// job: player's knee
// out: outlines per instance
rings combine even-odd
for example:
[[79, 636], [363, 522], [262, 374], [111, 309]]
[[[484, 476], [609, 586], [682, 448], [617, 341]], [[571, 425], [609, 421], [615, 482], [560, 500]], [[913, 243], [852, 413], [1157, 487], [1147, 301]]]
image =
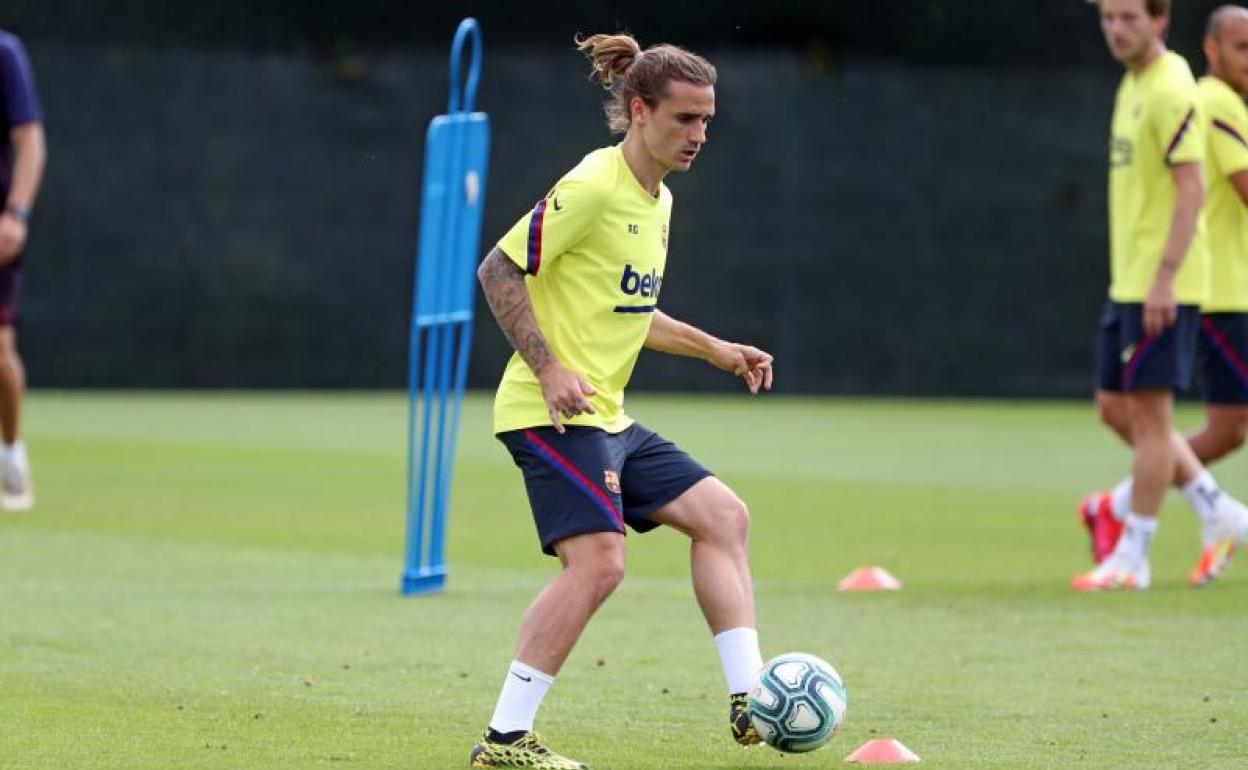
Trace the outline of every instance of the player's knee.
[[1131, 422], [1130, 431], [1131, 439], [1129, 443], [1132, 448], [1137, 451], [1146, 447], [1159, 448], [1163, 446], [1170, 446], [1173, 432], [1172, 427], [1167, 423], [1152, 419], [1133, 417]]
[[1223, 433], [1223, 444], [1226, 452], [1237, 450], [1248, 440], [1248, 413], [1236, 415], [1225, 427]]
[[1131, 417], [1129, 427], [1131, 436], [1138, 441], [1146, 441], [1160, 436], [1168, 439], [1172, 429], [1168, 419], [1160, 416], [1148, 413], [1134, 413]]
[[0, 381], [7, 384], [21, 380], [23, 372], [21, 360], [15, 348], [11, 346], [0, 346]]
[[1124, 411], [1120, 405], [1107, 399], [1099, 399], [1097, 403], [1098, 415], [1103, 424], [1121, 435], [1125, 435], [1129, 428]]
[[17, 348], [15, 335], [12, 331], [11, 327], [0, 327], [0, 356], [5, 358], [16, 357], [17, 353]]
[[614, 555], [608, 560], [600, 564], [593, 570], [592, 579], [595, 590], [598, 596], [603, 600], [613, 592], [623, 580], [625, 575], [625, 563], [622, 548], [618, 556]]
[[742, 500], [733, 494], [723, 507], [721, 518], [721, 528], [727, 539], [731, 544], [744, 547], [748, 540], [750, 518], [748, 508]]
[[725, 488], [702, 500], [696, 509], [696, 513], [686, 519], [684, 529], [693, 540], [727, 546], [743, 546], [747, 540], [749, 525], [749, 513], [745, 503], [729, 490]]
[[603, 600], [613, 592], [623, 580], [625, 573], [625, 549], [622, 542], [604, 542], [591, 553], [571, 565], [599, 600]]
[[1168, 440], [1172, 431], [1171, 404], [1166, 400], [1144, 397], [1133, 400], [1128, 411], [1128, 422], [1131, 435], [1135, 441], [1142, 441], [1162, 436]]
[[734, 494], [729, 493], [715, 501], [714, 505], [707, 508], [704, 515], [699, 517], [697, 528], [691, 533], [695, 540], [717, 544], [718, 546], [736, 549], [744, 549], [748, 540], [749, 522], [749, 513], [746, 504]]

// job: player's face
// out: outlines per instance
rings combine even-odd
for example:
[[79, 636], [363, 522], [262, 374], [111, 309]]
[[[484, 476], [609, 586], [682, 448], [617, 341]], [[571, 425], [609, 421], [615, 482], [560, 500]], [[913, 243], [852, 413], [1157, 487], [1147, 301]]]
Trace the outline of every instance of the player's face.
[[1102, 30], [1111, 53], [1118, 61], [1126, 65], [1131, 65], [1143, 59], [1161, 37], [1168, 19], [1164, 17], [1153, 18], [1147, 11], [1145, 0], [1100, 0], [1100, 14]]
[[687, 171], [698, 153], [707, 140], [708, 127], [715, 110], [714, 87], [707, 85], [700, 86], [678, 81], [668, 82], [668, 93], [653, 110], [642, 105], [640, 120], [642, 137], [646, 148], [654, 161], [669, 171]]
[[1242, 15], [1237, 14], [1223, 22], [1218, 39], [1212, 41], [1212, 54], [1210, 58], [1215, 74], [1242, 95], [1248, 95], [1248, 14]]

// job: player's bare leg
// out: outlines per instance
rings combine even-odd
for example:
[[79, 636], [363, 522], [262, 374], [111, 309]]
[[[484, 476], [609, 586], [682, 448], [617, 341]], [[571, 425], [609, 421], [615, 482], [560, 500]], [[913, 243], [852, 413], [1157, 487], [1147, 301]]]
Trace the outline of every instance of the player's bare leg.
[[[1188, 583], [1194, 587], [1204, 586], [1218, 578], [1229, 567], [1232, 556], [1248, 538], [1248, 509], [1229, 495], [1223, 492], [1214, 484], [1197, 502], [1204, 502], [1208, 510], [1202, 510], [1202, 552], [1196, 564], [1189, 572]], [[1206, 422], [1186, 439], [1193, 458], [1203, 464], [1213, 462], [1237, 450], [1248, 435], [1248, 406], [1209, 404], [1206, 411]]]
[[[1186, 438], [1172, 430], [1171, 437], [1175, 461], [1172, 482], [1197, 514], [1201, 524], [1202, 554], [1189, 574], [1189, 585], [1204, 586], [1217, 578], [1230, 564], [1231, 557], [1248, 536], [1248, 508], [1221, 489], [1204, 466], [1238, 449], [1248, 434], [1248, 406], [1208, 405], [1206, 423]], [[1134, 479], [1128, 476], [1114, 490], [1090, 495], [1081, 500], [1079, 512], [1091, 536], [1094, 561], [1099, 563], [1112, 551], [1120, 535], [1134, 496]], [[1124, 394], [1097, 392], [1097, 405], [1102, 421], [1130, 445], [1131, 426], [1128, 418], [1127, 398]]]
[[564, 569], [536, 598], [523, 616], [515, 658], [552, 676], [557, 674], [593, 614], [619, 585], [625, 574], [625, 548], [623, 535], [611, 532], [601, 532], [571, 537], [556, 544], [555, 548]]
[[526, 611], [521, 626], [514, 659], [511, 664], [487, 732], [470, 754], [473, 767], [528, 767], [549, 770], [578, 770], [587, 766], [582, 763], [550, 752], [533, 731], [533, 723], [542, 699], [592, 616], [623, 579], [625, 568], [624, 536], [617, 533], [604, 532], [573, 536], [554, 545], [564, 569], [538, 596]]
[[33, 506], [33, 491], [28, 461], [24, 445], [20, 440], [20, 427], [21, 407], [26, 385], [24, 366], [17, 350], [14, 326], [0, 326], [0, 435], [3, 439], [3, 445], [0, 449], [0, 508], [11, 511], [24, 510]]
[[752, 584], [747, 560], [749, 516], [747, 507], [725, 484], [714, 477], [707, 477], [697, 483], [674, 501], [656, 511], [651, 517], [655, 521], [673, 527], [691, 538], [691, 571], [696, 598], [712, 632], [716, 634], [732, 628], [755, 626], [755, 615]]
[[[1172, 428], [1173, 395], [1168, 391], [1140, 391], [1128, 396], [1131, 433], [1134, 451], [1132, 476], [1135, 481], [1131, 506], [1131, 512], [1141, 519], [1152, 519], [1154, 526], [1165, 495], [1175, 475], [1180, 445]], [[1127, 534], [1135, 524], [1128, 514]], [[1146, 550], [1139, 555], [1146, 557]]]
[[1126, 445], [1131, 446], [1129, 406], [1126, 393], [1097, 390], [1096, 395], [1096, 404], [1099, 416], [1103, 424], [1112, 430]]
[[[1098, 564], [1106, 558], [1116, 545], [1122, 530], [1122, 520], [1125, 516], [1125, 509], [1121, 516], [1116, 516], [1113, 508], [1115, 491], [1129, 501], [1130, 489], [1130, 477], [1113, 492], [1107, 491], [1095, 492], [1084, 497], [1080, 502], [1078, 508], [1079, 515], [1090, 536], [1093, 561]], [[1100, 420], [1127, 445], [1131, 447], [1129, 408], [1126, 393], [1097, 390], [1096, 395], [1096, 404]]]
[[1208, 465], [1222, 458], [1238, 449], [1248, 437], [1248, 406], [1209, 404], [1206, 410], [1206, 421], [1200, 428], [1188, 435], [1186, 440], [1202, 464]]
[[1134, 452], [1132, 474], [1133, 483], [1130, 510], [1125, 519], [1123, 531], [1113, 551], [1091, 572], [1077, 576], [1071, 583], [1076, 590], [1101, 590], [1125, 588], [1145, 589], [1151, 582], [1147, 553], [1157, 522], [1157, 515], [1165, 493], [1175, 476], [1179, 452], [1171, 424], [1173, 395], [1165, 390], [1136, 391], [1127, 395], [1129, 431]]
[[761, 741], [746, 712], [746, 696], [763, 664], [757, 635], [752, 584], [748, 563], [749, 514], [745, 505], [725, 484], [714, 477], [706, 477], [675, 500], [652, 514], [651, 519], [684, 532], [691, 540], [691, 571], [695, 596], [714, 636], [730, 695], [730, 725], [734, 739], [742, 745], [751, 745]]

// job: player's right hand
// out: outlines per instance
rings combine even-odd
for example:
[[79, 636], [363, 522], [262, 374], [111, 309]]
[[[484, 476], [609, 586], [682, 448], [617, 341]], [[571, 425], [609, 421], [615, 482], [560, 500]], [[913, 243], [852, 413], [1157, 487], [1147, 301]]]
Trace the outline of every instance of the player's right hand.
[[9, 213], [0, 215], [0, 265], [7, 264], [13, 260], [21, 251], [25, 244], [27, 233], [27, 224]]
[[565, 431], [560, 418], [570, 419], [580, 414], [594, 414], [595, 412], [588, 398], [596, 394], [596, 390], [582, 377], [564, 367], [556, 361], [551, 361], [538, 374], [545, 402], [554, 428], [561, 434]]
[[1176, 322], [1178, 305], [1173, 280], [1159, 277], [1151, 287], [1143, 306], [1143, 323], [1145, 332], [1150, 335], [1155, 336], [1160, 334], [1167, 328]]

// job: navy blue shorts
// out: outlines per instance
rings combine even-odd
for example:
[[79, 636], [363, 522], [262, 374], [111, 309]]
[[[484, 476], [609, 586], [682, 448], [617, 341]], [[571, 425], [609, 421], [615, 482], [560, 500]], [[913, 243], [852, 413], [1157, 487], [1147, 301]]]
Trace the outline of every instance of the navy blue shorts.
[[1156, 336], [1145, 335], [1142, 321], [1142, 303], [1116, 303], [1111, 300], [1106, 302], [1099, 326], [1097, 361], [1097, 386], [1100, 390], [1120, 392], [1185, 389], [1189, 386], [1193, 369], [1200, 316], [1199, 307], [1190, 305], [1179, 305], [1175, 323]]
[[1223, 313], [1209, 313], [1202, 316], [1199, 340], [1199, 349], [1205, 400], [1208, 404], [1223, 405], [1248, 405], [1248, 313]]
[[659, 525], [647, 518], [656, 510], [674, 500], [699, 481], [713, 474], [672, 443], [637, 423], [615, 435], [594, 427], [567, 426], [564, 435], [547, 426], [510, 431], [497, 434], [522, 472], [543, 552], [555, 556], [554, 545], [559, 541], [575, 535], [597, 532], [625, 532], [625, 524], [641, 534]]

